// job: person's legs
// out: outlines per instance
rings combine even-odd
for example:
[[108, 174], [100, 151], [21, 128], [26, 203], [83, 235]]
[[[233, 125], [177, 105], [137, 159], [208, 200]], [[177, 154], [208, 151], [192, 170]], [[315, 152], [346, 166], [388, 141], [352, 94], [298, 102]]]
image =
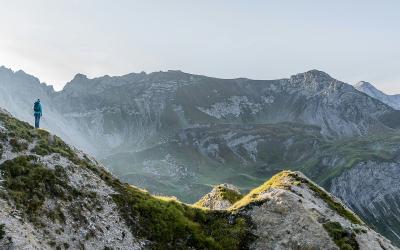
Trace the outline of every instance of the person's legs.
[[40, 115], [35, 114], [35, 128], [39, 128], [40, 116]]

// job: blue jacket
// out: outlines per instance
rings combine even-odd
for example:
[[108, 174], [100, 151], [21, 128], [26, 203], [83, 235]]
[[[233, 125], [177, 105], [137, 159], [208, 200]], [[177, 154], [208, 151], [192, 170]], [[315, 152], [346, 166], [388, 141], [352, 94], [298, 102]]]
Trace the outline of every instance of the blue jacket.
[[38, 115], [42, 116], [42, 107], [40, 101], [36, 101], [34, 104], [34, 115]]

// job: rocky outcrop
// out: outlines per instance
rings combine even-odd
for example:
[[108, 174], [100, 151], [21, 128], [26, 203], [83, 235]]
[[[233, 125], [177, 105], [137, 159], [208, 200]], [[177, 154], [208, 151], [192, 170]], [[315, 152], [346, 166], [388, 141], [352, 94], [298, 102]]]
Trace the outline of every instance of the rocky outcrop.
[[225, 210], [232, 206], [235, 202], [239, 200], [243, 197], [240, 192], [238, 188], [230, 184], [221, 184], [214, 187], [211, 192], [202, 197], [199, 201], [194, 204], [194, 206], [216, 210]]
[[384, 238], [367, 227], [359, 218], [336, 199], [301, 174], [287, 171], [280, 173], [244, 197], [240, 196], [237, 189], [228, 184], [215, 187], [214, 195], [208, 197], [228, 201], [235, 204], [224, 210], [217, 206], [219, 210], [201, 209], [181, 203], [175, 199], [151, 196], [146, 192], [127, 184], [122, 183], [91, 157], [67, 145], [59, 138], [43, 130], [35, 130], [29, 125], [13, 118], [7, 113], [0, 111], [0, 249], [161, 249], [337, 249], [397, 249]]
[[228, 209], [249, 217], [254, 224], [253, 232], [258, 238], [250, 245], [250, 249], [398, 249], [386, 239], [372, 230], [339, 200], [331, 195], [300, 173], [285, 171], [276, 175], [259, 187], [253, 190]]

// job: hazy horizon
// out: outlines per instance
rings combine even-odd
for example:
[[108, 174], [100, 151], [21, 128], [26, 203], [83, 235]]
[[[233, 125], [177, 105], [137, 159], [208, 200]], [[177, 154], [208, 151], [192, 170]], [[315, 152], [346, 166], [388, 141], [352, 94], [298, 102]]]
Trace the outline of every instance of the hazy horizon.
[[[14, 69], [10, 68], [5, 65], [0, 65], [0, 67], [4, 67], [13, 71], [14, 73], [20, 70], [21, 70], [27, 74], [36, 77], [40, 82], [41, 83], [45, 84], [48, 86], [52, 86], [57, 92], [62, 90], [68, 82], [69, 82], [78, 74], [83, 74], [81, 73], [77, 73], [72, 76], [71, 79], [64, 83], [61, 87], [52, 85], [53, 84], [42, 81], [39, 77], [34, 75], [27, 72], [22, 69]], [[280, 78], [268, 79], [262, 79], [252, 78], [242, 77], [252, 80], [276, 80], [281, 79], [288, 78], [298, 73], [304, 73], [311, 70], [320, 70], [318, 69], [310, 69], [303, 72], [298, 72], [290, 74], [286, 76], [278, 77]], [[92, 76], [92, 77], [85, 75], [90, 79], [99, 78], [107, 75], [112, 77], [122, 76], [127, 74], [134, 73], [142, 73], [140, 72], [127, 72], [126, 74], [116, 75], [110, 75], [106, 74], [106, 75]], [[383, 90], [373, 83], [369, 82], [382, 91], [386, 94], [390, 94], [392, 93], [387, 93]], [[218, 78], [217, 76], [213, 76], [202, 74], [195, 74], [198, 75], [203, 75], [205, 76]], [[149, 72], [141, 71], [147, 74], [149, 74], [155, 72], [161, 72], [159, 71], [155, 71]], [[162, 71], [165, 72], [171, 70], [177, 70], [181, 71], [178, 69], [168, 69], [170, 70], [166, 70]], [[182, 71], [182, 72], [190, 74], [194, 74], [195, 73]], [[357, 82], [355, 83], [347, 83], [353, 85], [354, 85], [360, 82], [362, 81]], [[342, 81], [341, 80], [334, 77], [335, 76], [329, 75], [332, 77], [336, 79], [337, 80]], [[236, 79], [234, 78], [220, 78], [223, 79]], [[324, 72], [328, 74], [330, 73], [328, 72]], [[396, 94], [398, 93], [393, 93]]]
[[313, 69], [319, 69], [344, 82], [354, 84], [362, 80], [370, 82], [387, 94], [400, 93], [400, 34], [399, 30], [400, 18], [396, 11], [400, 8], [400, 2], [392, 0], [378, 1], [338, 1], [327, 3], [304, 0], [294, 2], [287, 0], [277, 2], [273, 1], [213, 1], [191, 2], [174, 0], [170, 1], [122, 1], [114, 2], [103, 0], [72, 1], [28, 0], [0, 1], [0, 29], [2, 36], [0, 43], [0, 65], [16, 70], [22, 70], [35, 76], [59, 90], [79, 72], [91, 78], [106, 75], [121, 75], [133, 72], [149, 72], [175, 70], [221, 78], [277, 79]]

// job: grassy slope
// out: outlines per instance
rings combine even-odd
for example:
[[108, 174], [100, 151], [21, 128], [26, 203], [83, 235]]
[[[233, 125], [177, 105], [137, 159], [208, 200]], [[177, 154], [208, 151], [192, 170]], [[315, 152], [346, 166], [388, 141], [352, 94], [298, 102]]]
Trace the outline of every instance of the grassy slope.
[[[196, 172], [198, 179], [180, 179], [178, 183], [174, 179], [160, 178], [167, 181], [169, 186], [161, 190], [166, 194], [176, 196], [186, 202], [194, 202], [211, 189], [212, 185], [223, 183], [230, 183], [240, 188], [244, 193], [262, 184], [264, 180], [285, 169], [296, 170], [304, 173], [314, 181], [329, 191], [332, 179], [362, 162], [368, 161], [385, 162], [396, 162], [399, 154], [400, 132], [383, 133], [353, 138], [345, 138], [338, 140], [330, 140], [322, 137], [316, 133], [310, 133], [311, 129], [291, 124], [270, 124], [257, 129], [256, 125], [250, 132], [244, 130], [232, 129], [233, 132], [242, 131], [244, 135], [259, 134], [268, 140], [268, 143], [260, 143], [257, 149], [258, 153], [257, 163], [249, 161], [246, 165], [241, 163], [239, 158], [233, 156], [229, 151], [225, 154], [226, 158], [224, 164], [211, 157], [205, 156], [187, 145], [179, 146], [172, 143], [167, 145], [160, 151], [169, 153], [177, 159], [181, 160], [183, 165]], [[381, 233], [395, 241], [399, 246], [400, 242], [391, 230], [399, 232], [400, 226], [391, 220], [390, 214], [378, 222], [375, 217], [364, 213], [363, 219], [376, 227]], [[200, 132], [216, 137], [221, 134], [227, 133], [224, 126], [212, 128]], [[187, 183], [192, 186], [194, 182], [202, 189], [190, 188], [194, 193], [188, 193], [184, 187]], [[293, 144], [288, 148], [283, 147], [284, 142], [293, 137]], [[157, 183], [148, 185], [149, 190], [156, 192], [159, 185]], [[386, 208], [377, 205], [376, 208], [386, 214]], [[150, 155], [157, 155], [159, 151], [153, 150]], [[127, 168], [120, 172], [128, 171], [131, 166], [128, 162]], [[385, 197], [389, 204], [391, 204], [390, 197]], [[128, 182], [136, 180], [126, 178]], [[148, 180], [152, 179], [147, 172]], [[143, 159], [149, 156], [143, 155]]]
[[[122, 183], [103, 169], [93, 165], [91, 161], [79, 158], [61, 139], [49, 135], [46, 131], [33, 129], [30, 125], [0, 113], [0, 121], [7, 130], [7, 133], [0, 133], [0, 140], [9, 142], [15, 152], [26, 151], [26, 157], [3, 163], [0, 167], [6, 175], [6, 187], [9, 191], [6, 198], [11, 199], [23, 210], [30, 213], [38, 212], [44, 199], [49, 198], [40, 196], [41, 193], [47, 193], [52, 197], [69, 200], [74, 195], [85, 195], [70, 189], [59, 170], [50, 171], [36, 162], [35, 156], [30, 156], [31, 154], [44, 155], [56, 153], [66, 157], [76, 164], [89, 169], [98, 175], [118, 192], [113, 198], [118, 205], [121, 214], [136, 236], [151, 240], [155, 249], [165, 246], [177, 249], [189, 246], [201, 246], [212, 249], [238, 249], [243, 247], [251, 241], [252, 237], [249, 230], [251, 226], [246, 218], [237, 217], [228, 224], [229, 212], [219, 212], [197, 209], [172, 200], [158, 199], [136, 188]], [[395, 154], [391, 150], [400, 139], [397, 134], [361, 138], [354, 140], [344, 140], [340, 142], [328, 143], [322, 148], [324, 153], [317, 155], [320, 157], [333, 152], [346, 158], [346, 164], [341, 165], [338, 171], [319, 179], [325, 181], [347, 168], [364, 159], [390, 160]], [[282, 172], [258, 188], [254, 189], [247, 195], [236, 203], [233, 208], [238, 209], [254, 201], [258, 193], [271, 187], [285, 188], [285, 184], [280, 181], [284, 175], [292, 176], [291, 172]], [[352, 213], [348, 213], [341, 205], [333, 201], [326, 193], [311, 183], [306, 183], [313, 191], [328, 203], [331, 208], [354, 223], [362, 223]], [[37, 140], [37, 146], [28, 153], [26, 146], [20, 146], [20, 144], [26, 144]], [[305, 167], [311, 172], [320, 165], [316, 164]], [[28, 197], [36, 196], [34, 204]], [[13, 166], [17, 166], [17, 173], [13, 172]], [[37, 187], [44, 188], [44, 190], [37, 189]], [[44, 187], [39, 183], [45, 183]]]
[[19, 121], [7, 115], [0, 113], [0, 123], [7, 129], [7, 133], [0, 133], [3, 144], [12, 140], [29, 142], [38, 141], [37, 146], [29, 152], [27, 148], [17, 149], [25, 155], [3, 163], [0, 168], [5, 178], [4, 186], [7, 192], [2, 193], [2, 197], [11, 201], [24, 213], [27, 218], [34, 218], [40, 215], [41, 207], [46, 199], [50, 198], [70, 200], [76, 195], [90, 195], [75, 192], [68, 184], [67, 177], [63, 175], [61, 169], [50, 170], [38, 162], [35, 155], [43, 155], [58, 153], [83, 168], [87, 168], [102, 178], [110, 186], [117, 192], [113, 197], [114, 202], [118, 205], [121, 215], [132, 230], [133, 235], [152, 241], [151, 249], [186, 249], [192, 247], [203, 249], [244, 249], [253, 237], [249, 230], [250, 224], [246, 218], [238, 216], [232, 217], [230, 213], [204, 210], [192, 207], [173, 200], [158, 199], [141, 190], [126, 184], [122, 183], [111, 175], [105, 170], [95, 165], [87, 159], [79, 158], [72, 149], [56, 137], [50, 136], [46, 131], [33, 129], [29, 124]]
[[[335, 141], [326, 141], [322, 146], [315, 158], [315, 163], [304, 164], [299, 170], [309, 175], [319, 183], [327, 186], [332, 178], [339, 175], [344, 171], [352, 167], [361, 162], [372, 160], [380, 162], [385, 162], [394, 160], [398, 154], [397, 150], [400, 143], [400, 133], [388, 133], [384, 134], [377, 134], [363, 137], [351, 138], [347, 138]], [[335, 157], [339, 158], [342, 160], [337, 162], [333, 168], [328, 168], [322, 173], [319, 168], [328, 166], [322, 162], [322, 158], [331, 159]]]
[[[285, 123], [283, 124], [258, 125], [245, 129], [231, 129], [224, 126], [218, 126], [197, 131], [193, 129], [194, 133], [205, 134], [203, 137], [217, 138], [208, 143], [219, 144], [219, 155], [223, 157], [224, 162], [211, 156], [205, 155], [192, 146], [194, 142], [189, 139], [188, 145], [181, 142], [171, 142], [140, 152], [119, 154], [104, 161], [112, 170], [116, 174], [126, 181], [136, 184], [139, 180], [135, 176], [141, 175], [147, 180], [144, 186], [153, 192], [176, 196], [187, 202], [193, 202], [198, 199], [214, 185], [221, 183], [230, 183], [238, 187], [243, 191], [250, 190], [262, 184], [266, 180], [281, 170], [288, 169], [301, 171], [322, 186], [329, 189], [331, 180], [346, 170], [363, 161], [374, 160], [379, 162], [393, 160], [397, 155], [397, 148], [400, 143], [400, 133], [372, 135], [363, 137], [350, 138], [333, 141], [321, 137], [318, 130], [312, 127]], [[253, 135], [254, 136], [260, 135], [265, 140], [259, 143], [257, 148], [258, 154], [256, 163], [249, 158], [245, 164], [224, 145], [225, 141], [218, 138], [230, 131], [237, 132], [243, 136]], [[178, 165], [194, 173], [196, 177], [186, 176], [179, 178], [171, 177], [163, 173], [163, 159], [167, 154], [177, 161]], [[143, 162], [150, 159], [160, 165], [156, 167], [160, 176], [151, 175]], [[198, 193], [188, 193], [184, 185], [203, 185]], [[238, 151], [246, 157], [246, 150], [238, 147]], [[156, 188], [163, 184], [162, 188]]]

